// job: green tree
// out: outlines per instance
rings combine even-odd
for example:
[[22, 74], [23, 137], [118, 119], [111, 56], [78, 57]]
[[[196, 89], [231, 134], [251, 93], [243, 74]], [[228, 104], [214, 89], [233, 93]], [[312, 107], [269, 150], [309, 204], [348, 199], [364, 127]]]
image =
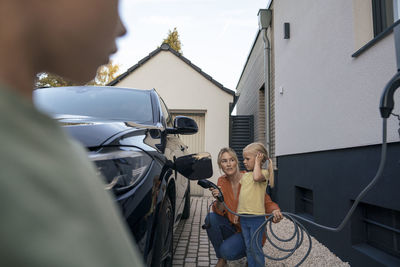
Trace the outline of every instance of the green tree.
[[37, 88], [42, 87], [53, 87], [68, 86], [77, 85], [72, 82], [65, 79], [64, 78], [54, 74], [45, 72], [43, 72], [38, 74], [37, 75], [37, 79], [35, 83], [35, 87]]
[[173, 49], [179, 53], [182, 54], [181, 47], [181, 41], [180, 41], [178, 32], [176, 26], [173, 31], [169, 30], [168, 37], [164, 39], [162, 43], [166, 43]]
[[99, 67], [95, 78], [86, 85], [98, 85], [102, 86], [106, 85], [112, 81], [118, 76], [119, 66], [118, 64], [115, 64], [111, 61], [107, 64]]
[[[111, 61], [107, 64], [99, 67], [96, 74], [95, 78], [91, 81], [84, 85], [96, 85], [101, 86], [107, 84], [116, 78], [119, 70], [119, 65], [115, 64]], [[43, 87], [53, 87], [68, 86], [81, 85], [68, 80], [64, 78], [54, 74], [44, 72], [37, 74], [37, 79], [35, 85], [36, 88]]]

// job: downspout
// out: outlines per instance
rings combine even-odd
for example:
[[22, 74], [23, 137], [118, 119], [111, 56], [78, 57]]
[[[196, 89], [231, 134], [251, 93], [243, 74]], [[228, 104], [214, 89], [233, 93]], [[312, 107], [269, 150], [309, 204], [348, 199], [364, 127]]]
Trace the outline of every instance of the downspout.
[[269, 73], [270, 67], [270, 52], [271, 54], [270, 42], [267, 35], [267, 28], [266, 28], [262, 30], [264, 43], [264, 78], [265, 110], [265, 114], [266, 120], [265, 131], [266, 147], [268, 152], [271, 153], [270, 146], [270, 92], [270, 83], [269, 79], [270, 75]]
[[269, 73], [270, 69], [270, 55], [271, 53], [270, 42], [267, 35], [267, 30], [270, 25], [272, 17], [272, 11], [269, 9], [260, 9], [258, 14], [259, 22], [259, 28], [263, 36], [264, 46], [264, 81], [265, 115], [266, 119], [265, 132], [266, 147], [269, 153], [271, 153], [270, 146], [271, 141], [270, 134], [270, 77]]

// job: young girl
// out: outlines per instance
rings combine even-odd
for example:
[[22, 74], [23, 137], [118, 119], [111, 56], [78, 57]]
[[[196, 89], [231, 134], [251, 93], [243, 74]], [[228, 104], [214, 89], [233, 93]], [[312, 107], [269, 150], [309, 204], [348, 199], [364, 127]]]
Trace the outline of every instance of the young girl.
[[[240, 181], [241, 185], [241, 190], [239, 196], [239, 201], [237, 213], [245, 215], [261, 215], [265, 214], [264, 199], [268, 183], [272, 188], [274, 185], [273, 165], [271, 159], [269, 159], [267, 150], [262, 143], [251, 143], [244, 148], [243, 151], [244, 164], [248, 172], [245, 173]], [[263, 253], [256, 248], [255, 242], [251, 251], [251, 241], [254, 233], [265, 220], [265, 216], [251, 217], [245, 217], [241, 216], [240, 221], [242, 232], [246, 247], [246, 252], [248, 264], [249, 267], [262, 266], [266, 265]], [[256, 241], [262, 248], [262, 235], [258, 235]], [[268, 170], [262, 169], [262, 165], [268, 160]]]

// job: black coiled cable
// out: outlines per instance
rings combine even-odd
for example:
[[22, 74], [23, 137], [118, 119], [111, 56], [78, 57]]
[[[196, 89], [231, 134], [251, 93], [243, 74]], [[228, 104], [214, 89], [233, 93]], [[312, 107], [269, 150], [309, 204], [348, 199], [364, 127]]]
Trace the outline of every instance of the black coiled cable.
[[[282, 212], [282, 215], [293, 223], [294, 229], [293, 234], [288, 238], [284, 239], [275, 234], [272, 228], [272, 222], [273, 216], [272, 214], [256, 215], [239, 214], [234, 212], [227, 206], [225, 202], [222, 202], [227, 211], [231, 213], [240, 217], [261, 217], [259, 216], [267, 217], [265, 221], [258, 228], [253, 235], [251, 241], [251, 246], [250, 251], [255, 253], [256, 249], [260, 252], [267, 258], [271, 260], [278, 261], [284, 260], [291, 256], [302, 244], [304, 240], [304, 236], [306, 236], [308, 240], [309, 245], [306, 253], [300, 261], [294, 266], [298, 266], [302, 264], [310, 254], [312, 246], [312, 241], [310, 236], [306, 228], [299, 222], [293, 217], [297, 215], [285, 212]], [[261, 234], [261, 237], [265, 231], [266, 240], [275, 248], [280, 251], [287, 253], [285, 256], [277, 258], [264, 253], [260, 243], [256, 242]], [[277, 244], [272, 240], [267, 231], [267, 226], [270, 231], [272, 236], [282, 244], [293, 241], [295, 241], [294, 247], [287, 249]], [[258, 265], [262, 266], [261, 262], [258, 262], [257, 257], [254, 257], [258, 264]], [[213, 203], [217, 201], [215, 200]]]

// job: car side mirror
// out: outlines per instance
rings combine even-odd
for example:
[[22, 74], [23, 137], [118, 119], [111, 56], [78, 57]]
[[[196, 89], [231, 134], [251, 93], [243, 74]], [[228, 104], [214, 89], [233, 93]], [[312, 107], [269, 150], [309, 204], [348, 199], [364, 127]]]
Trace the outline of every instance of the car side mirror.
[[200, 180], [210, 178], [213, 174], [211, 155], [209, 153], [203, 152], [204, 153], [199, 153], [182, 156], [175, 160], [175, 169], [180, 173], [187, 178], [191, 180]]
[[174, 127], [172, 128], [167, 128], [167, 133], [170, 134], [180, 134], [187, 135], [194, 134], [198, 132], [198, 127], [196, 122], [191, 118], [183, 116], [177, 116], [174, 120]]

